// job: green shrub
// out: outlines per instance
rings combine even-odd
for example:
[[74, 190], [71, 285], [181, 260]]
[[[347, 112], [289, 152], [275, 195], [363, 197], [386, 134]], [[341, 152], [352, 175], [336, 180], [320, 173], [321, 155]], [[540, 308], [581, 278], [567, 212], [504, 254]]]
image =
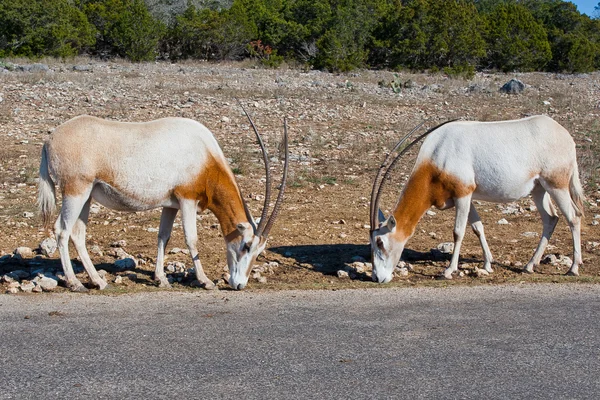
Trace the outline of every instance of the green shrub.
[[66, 57], [78, 54], [94, 43], [94, 28], [88, 21], [85, 15], [67, 0], [13, 0], [0, 2], [0, 57], [15, 56], [36, 57], [49, 56]]
[[166, 28], [164, 24], [153, 18], [143, 0], [100, 0], [85, 2], [83, 9], [89, 19], [95, 26], [98, 32], [97, 42], [95, 48], [96, 53], [104, 55], [116, 55], [127, 58], [133, 61], [146, 61], [155, 59], [158, 54], [158, 44], [164, 33]]

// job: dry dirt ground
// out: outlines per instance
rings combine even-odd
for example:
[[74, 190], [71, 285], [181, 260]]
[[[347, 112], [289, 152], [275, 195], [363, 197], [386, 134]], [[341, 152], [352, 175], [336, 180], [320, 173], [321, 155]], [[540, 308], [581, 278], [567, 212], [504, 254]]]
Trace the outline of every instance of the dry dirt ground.
[[[357, 257], [369, 258], [368, 237], [368, 200], [374, 175], [386, 153], [404, 133], [425, 119], [427, 128], [454, 118], [488, 121], [519, 118], [535, 114], [549, 114], [571, 132], [577, 144], [581, 175], [587, 195], [586, 216], [582, 227], [583, 263], [580, 277], [563, 277], [568, 267], [557, 263], [542, 264], [534, 275], [521, 274], [521, 267], [530, 259], [541, 232], [541, 221], [529, 198], [508, 206], [482, 202], [478, 207], [496, 263], [491, 276], [477, 277], [474, 270], [482, 265], [482, 251], [474, 234], [468, 230], [461, 255], [460, 274], [452, 282], [434, 279], [447, 265], [450, 256], [435, 249], [440, 243], [452, 241], [453, 210], [435, 211], [435, 215], [424, 215], [403, 257], [412, 267], [407, 276], [397, 276], [390, 285], [400, 286], [417, 285], [495, 284], [506, 282], [600, 282], [600, 179], [600, 74], [576, 75], [478, 73], [471, 81], [437, 74], [394, 73], [387, 71], [360, 71], [343, 75], [286, 68], [274, 70], [255, 68], [252, 64], [166, 63], [134, 64], [80, 59], [67, 63], [45, 60], [50, 72], [0, 71], [0, 255], [10, 255], [19, 245], [34, 248], [47, 236], [36, 213], [36, 182], [41, 146], [58, 125], [82, 113], [120, 121], [143, 121], [170, 116], [190, 117], [203, 123], [214, 133], [237, 176], [254, 216], [260, 214], [264, 189], [264, 170], [251, 129], [235, 98], [246, 104], [265, 139], [271, 156], [274, 179], [279, 179], [282, 168], [280, 143], [283, 117], [288, 119], [290, 138], [290, 174], [283, 208], [270, 236], [267, 250], [256, 264], [269, 264], [263, 283], [251, 278], [248, 289], [377, 287], [370, 279], [370, 269], [339, 279], [337, 271], [345, 268], [353, 273]], [[122, 284], [113, 284], [111, 291], [157, 290], [152, 277], [160, 212], [120, 213], [99, 207], [91, 216], [88, 228], [88, 248], [96, 245], [92, 258], [98, 269], [106, 269], [108, 282], [123, 274]], [[210, 279], [222, 277], [226, 261], [223, 238], [215, 217], [207, 211], [198, 218], [201, 260]], [[16, 263], [16, 258], [5, 257], [0, 265], [0, 275], [13, 270], [59, 269], [58, 255], [48, 258], [39, 255]], [[388, 186], [381, 206], [388, 211], [394, 204], [414, 160], [414, 152], [402, 160]], [[546, 254], [572, 257], [572, 244], [569, 229], [561, 217]], [[114, 270], [110, 244], [125, 239], [124, 250], [139, 261], [135, 270], [122, 272]], [[499, 94], [498, 88], [514, 76], [528, 85], [521, 95]], [[176, 225], [169, 247], [185, 248], [181, 227]], [[168, 254], [167, 261], [192, 264], [185, 253]], [[191, 290], [188, 279], [173, 285], [176, 289]], [[84, 283], [89, 283], [85, 273], [78, 274]], [[504, 225], [496, 223], [503, 218], [509, 222]]]

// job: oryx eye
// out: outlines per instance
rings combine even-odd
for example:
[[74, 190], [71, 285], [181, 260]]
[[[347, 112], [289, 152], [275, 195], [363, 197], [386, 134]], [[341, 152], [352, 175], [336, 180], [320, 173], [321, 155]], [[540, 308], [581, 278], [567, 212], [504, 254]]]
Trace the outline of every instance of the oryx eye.
[[376, 242], [377, 246], [379, 249], [384, 250], [384, 245], [382, 239], [379, 237], [377, 237]]
[[242, 250], [246, 252], [249, 252], [250, 250], [250, 244], [246, 243], [243, 246]]

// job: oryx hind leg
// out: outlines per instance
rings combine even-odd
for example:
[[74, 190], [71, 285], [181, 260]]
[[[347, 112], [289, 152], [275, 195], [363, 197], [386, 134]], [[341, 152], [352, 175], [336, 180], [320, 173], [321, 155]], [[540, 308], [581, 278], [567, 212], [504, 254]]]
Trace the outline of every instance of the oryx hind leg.
[[105, 280], [101, 278], [91, 260], [86, 247], [86, 225], [88, 221], [91, 200], [91, 196], [84, 204], [79, 216], [74, 225], [71, 234], [71, 239], [82, 262], [93, 284], [101, 290], [106, 288], [107, 284]]
[[63, 194], [62, 204], [60, 213], [56, 221], [54, 228], [56, 238], [62, 266], [66, 281], [67, 287], [73, 291], [88, 291], [75, 275], [70, 259], [68, 243], [75, 225], [86, 203], [89, 199], [91, 191], [91, 186], [85, 192], [75, 195]]
[[558, 217], [555, 209], [551, 202], [549, 193], [538, 183], [534, 188], [531, 193], [534, 202], [541, 216], [543, 227], [542, 235], [535, 251], [531, 259], [524, 268], [525, 273], [534, 273], [534, 268], [538, 266], [558, 221]]
[[167, 279], [164, 269], [164, 262], [165, 250], [171, 236], [173, 224], [177, 214], [178, 209], [165, 207], [162, 209], [158, 237], [158, 249], [154, 280], [159, 282], [159, 287], [171, 288], [171, 286]]
[[468, 221], [471, 225], [472, 229], [479, 239], [482, 249], [484, 256], [484, 270], [492, 274], [493, 270], [491, 266], [493, 262], [493, 257], [489, 248], [484, 232], [484, 228], [481, 220], [479, 215], [471, 201], [469, 213]]
[[579, 275], [579, 266], [583, 263], [581, 249], [581, 234], [580, 232], [581, 218], [578, 214], [574, 206], [568, 189], [548, 188], [547, 191], [565, 217], [567, 221], [572, 234], [573, 246], [573, 255], [572, 264], [567, 274], [576, 276]]

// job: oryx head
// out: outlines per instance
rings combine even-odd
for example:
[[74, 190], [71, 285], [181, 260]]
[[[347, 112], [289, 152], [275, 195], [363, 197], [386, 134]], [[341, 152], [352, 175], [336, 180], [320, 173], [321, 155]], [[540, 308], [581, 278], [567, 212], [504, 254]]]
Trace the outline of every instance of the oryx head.
[[389, 283], [392, 279], [394, 270], [399, 261], [406, 242], [408, 238], [401, 236], [397, 230], [397, 221], [393, 214], [386, 219], [379, 208], [380, 198], [384, 184], [394, 166], [403, 154], [407, 151], [416, 143], [426, 136], [430, 131], [420, 136], [402, 149], [390, 163], [390, 160], [393, 155], [408, 138], [414, 132], [422, 126], [424, 122], [416, 127], [401, 139], [387, 156], [381, 165], [375, 179], [371, 195], [370, 220], [370, 238], [372, 266], [373, 264], [372, 277], [373, 281], [381, 283]]
[[270, 217], [267, 217], [271, 193], [271, 177], [269, 165], [269, 159], [263, 141], [250, 116], [240, 103], [244, 112], [247, 116], [255, 133], [262, 152], [266, 170], [265, 196], [262, 214], [257, 227], [245, 201], [242, 195], [242, 200], [248, 222], [238, 223], [236, 229], [225, 238], [227, 245], [227, 261], [230, 275], [229, 283], [233, 289], [240, 290], [246, 286], [256, 259], [265, 249], [269, 233], [274, 222], [277, 217], [283, 198], [287, 176], [289, 155], [288, 147], [287, 123], [284, 118], [283, 144], [285, 151], [285, 157], [283, 173], [278, 195]]

